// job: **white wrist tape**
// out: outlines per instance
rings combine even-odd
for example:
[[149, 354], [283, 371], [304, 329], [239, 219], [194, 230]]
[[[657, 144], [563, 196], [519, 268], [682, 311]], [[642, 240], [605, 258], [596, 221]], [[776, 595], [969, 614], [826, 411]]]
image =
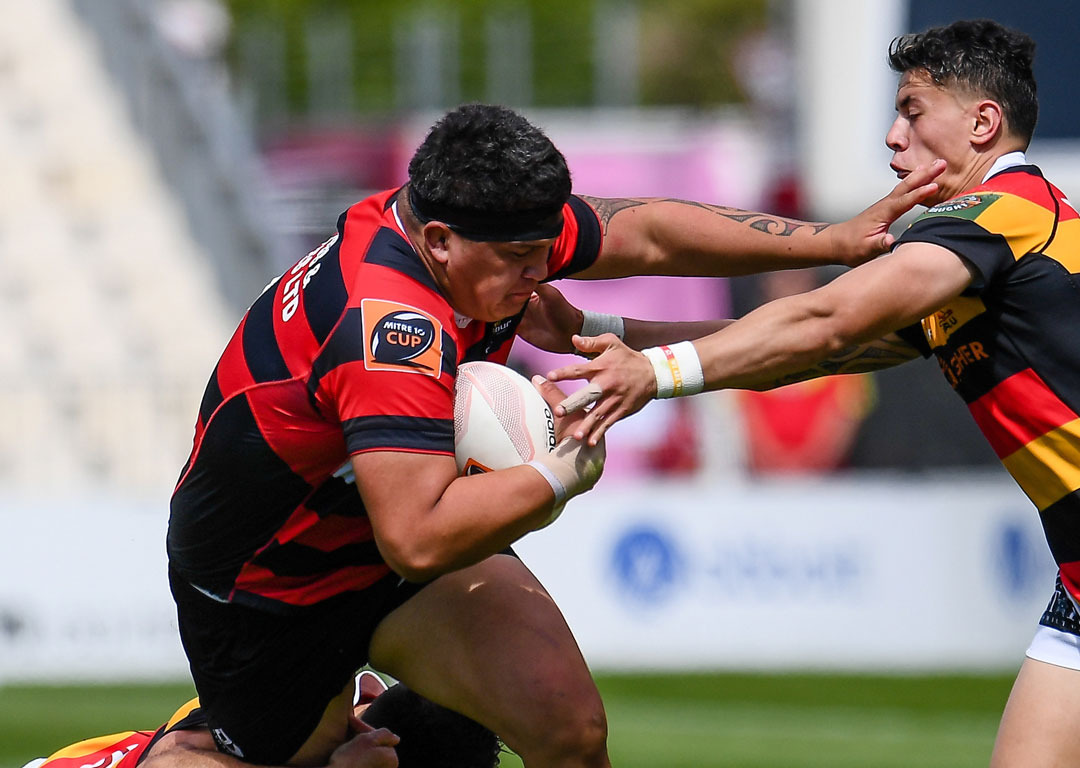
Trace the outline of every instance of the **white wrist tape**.
[[624, 318], [620, 316], [583, 310], [583, 320], [580, 335], [587, 337], [597, 336], [604, 333], [614, 333], [620, 340], [624, 338], [625, 330]]
[[555, 497], [555, 505], [559, 505], [565, 502], [567, 494], [565, 486], [555, 473], [542, 462], [534, 459], [526, 463], [537, 470], [547, 481], [553, 490]]
[[653, 366], [656, 382], [658, 399], [690, 395], [701, 392], [704, 387], [704, 378], [700, 360], [691, 341], [685, 341], [674, 344], [648, 348], [641, 351]]
[[556, 507], [569, 499], [592, 488], [601, 475], [606, 457], [605, 445], [602, 439], [595, 447], [567, 436], [553, 450], [526, 463], [535, 469], [547, 480], [555, 495]]

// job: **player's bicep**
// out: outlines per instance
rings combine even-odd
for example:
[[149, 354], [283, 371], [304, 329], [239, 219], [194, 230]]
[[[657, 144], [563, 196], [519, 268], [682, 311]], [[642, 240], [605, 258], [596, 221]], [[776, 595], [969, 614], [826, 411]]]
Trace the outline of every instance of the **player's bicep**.
[[813, 299], [810, 305], [815, 312], [826, 318], [833, 338], [845, 340], [847, 347], [867, 343], [915, 323], [936, 311], [963, 292], [971, 283], [976, 272], [968, 262], [954, 252], [938, 245], [917, 242], [899, 245], [893, 252], [844, 273], [828, 284], [805, 295]]
[[371, 451], [354, 454], [351, 459], [357, 486], [370, 520], [377, 545], [389, 565], [393, 568], [407, 558], [407, 549], [425, 517], [431, 514], [446, 490], [458, 475], [454, 457], [448, 455], [398, 451]]
[[351, 459], [358, 489], [373, 524], [379, 529], [388, 529], [397, 524], [407, 527], [409, 519], [431, 512], [457, 474], [455, 458], [447, 455], [400, 451], [370, 451], [353, 455]]
[[[602, 244], [595, 260], [589, 267], [572, 275], [576, 279], [609, 279], [650, 273], [647, 266], [651, 245], [648, 233], [646, 207], [652, 202], [653, 198], [602, 198], [582, 195], [581, 197], [595, 212], [600, 225]], [[618, 218], [613, 227], [613, 220], [618, 213]]]

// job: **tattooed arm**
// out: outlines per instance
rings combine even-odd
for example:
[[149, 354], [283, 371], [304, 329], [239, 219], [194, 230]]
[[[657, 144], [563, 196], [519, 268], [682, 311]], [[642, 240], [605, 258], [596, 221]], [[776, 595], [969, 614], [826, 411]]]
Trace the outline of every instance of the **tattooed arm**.
[[597, 279], [638, 275], [731, 276], [774, 270], [836, 263], [853, 266], [885, 251], [894, 241], [887, 229], [892, 222], [937, 188], [931, 181], [944, 169], [943, 161], [906, 176], [887, 196], [852, 219], [837, 225], [804, 222], [740, 209], [669, 198], [583, 198], [595, 208], [604, 234], [604, 244], [595, 265], [574, 277]]
[[[843, 274], [822, 288], [769, 302], [721, 330], [693, 341], [707, 390], [726, 388], [765, 389], [820, 375], [864, 371], [899, 363], [914, 356], [911, 349], [892, 333], [940, 309], [967, 288], [975, 274], [974, 267], [952, 251], [930, 243], [903, 243], [891, 253]], [[640, 409], [657, 394], [656, 376], [647, 357], [631, 350], [610, 333], [592, 338], [574, 337], [576, 349], [593, 359], [561, 368], [547, 375], [553, 381], [586, 377], [600, 397], [574, 434], [596, 442], [613, 422]]]
[[852, 346], [803, 370], [790, 373], [769, 381], [760, 382], [746, 388], [762, 391], [824, 376], [865, 373], [886, 369], [921, 357], [918, 350], [895, 333], [891, 333], [871, 342]]

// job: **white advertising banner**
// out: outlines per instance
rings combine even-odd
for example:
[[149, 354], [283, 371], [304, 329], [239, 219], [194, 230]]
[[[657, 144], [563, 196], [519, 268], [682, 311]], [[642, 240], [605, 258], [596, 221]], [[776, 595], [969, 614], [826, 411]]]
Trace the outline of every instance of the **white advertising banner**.
[[574, 500], [555, 524], [522, 540], [515, 548], [560, 604], [590, 664], [597, 669], [670, 668], [980, 669], [1018, 665], [1051, 593], [1055, 572], [1035, 509], [1004, 473], [984, 478], [903, 476], [858, 480], [827, 478], [815, 481], [702, 485], [649, 484], [597, 491]]
[[112, 499], [37, 500], [7, 497], [0, 499], [5, 535], [0, 538], [0, 683], [25, 680], [92, 680], [185, 679], [188, 667], [179, 640], [174, 607], [168, 585], [165, 550], [169, 498], [141, 503]]
[[[1052, 589], [1054, 572], [1035, 510], [1006, 476], [987, 477], [827, 479], [781, 483], [647, 484], [602, 488], [571, 502], [558, 522], [519, 541], [515, 548], [559, 602], [591, 665], [597, 669], [789, 668], [918, 669], [1000, 668], [1018, 664]], [[184, 678], [187, 674], [167, 582], [164, 548], [168, 500], [139, 503], [109, 500], [41, 501], [0, 498], [6, 536], [0, 538], [0, 681], [29, 680]]]

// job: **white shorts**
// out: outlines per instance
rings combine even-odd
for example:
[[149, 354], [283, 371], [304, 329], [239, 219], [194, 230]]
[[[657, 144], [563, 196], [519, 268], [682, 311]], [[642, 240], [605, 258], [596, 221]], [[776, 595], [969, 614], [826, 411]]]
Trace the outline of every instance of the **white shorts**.
[[1080, 637], [1073, 634], [1045, 626], [1040, 626], [1037, 631], [1026, 653], [1027, 657], [1036, 660], [1071, 669], [1080, 671]]
[[1065, 590], [1059, 577], [1056, 584], [1054, 593], [1047, 608], [1040, 621], [1040, 625], [1026, 653], [1028, 658], [1080, 671], [1080, 614], [1075, 603]]

